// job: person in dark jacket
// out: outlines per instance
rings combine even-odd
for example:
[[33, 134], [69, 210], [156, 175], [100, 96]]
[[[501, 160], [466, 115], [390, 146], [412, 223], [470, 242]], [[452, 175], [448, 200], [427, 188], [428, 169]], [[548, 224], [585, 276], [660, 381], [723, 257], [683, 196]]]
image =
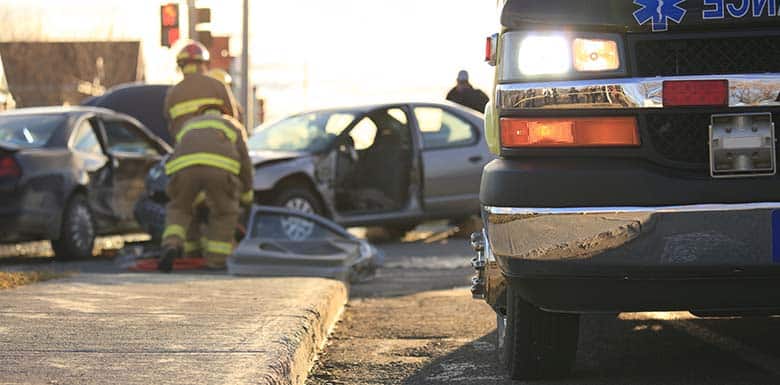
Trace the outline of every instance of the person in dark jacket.
[[207, 75], [209, 59], [209, 50], [202, 44], [195, 41], [190, 41], [182, 48], [177, 56], [177, 63], [184, 76], [183, 80], [171, 88], [166, 95], [164, 111], [169, 122], [169, 132], [171, 137], [175, 138], [185, 122], [194, 116], [205, 105], [216, 104], [224, 114], [238, 119], [238, 110], [234, 95], [228, 86], [215, 78]]
[[467, 71], [462, 70], [458, 73], [457, 80], [457, 85], [448, 92], [446, 99], [453, 102], [475, 110], [484, 114], [485, 107], [489, 99], [485, 93], [478, 89], [475, 89], [469, 82], [469, 76]]

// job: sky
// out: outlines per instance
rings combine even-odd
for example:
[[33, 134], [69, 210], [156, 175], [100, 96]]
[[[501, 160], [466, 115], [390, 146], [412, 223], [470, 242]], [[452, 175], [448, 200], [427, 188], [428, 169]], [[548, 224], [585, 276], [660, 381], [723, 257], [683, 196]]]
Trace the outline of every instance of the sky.
[[[258, 86], [258, 96], [266, 99], [267, 113], [272, 118], [308, 109], [391, 101], [422, 100], [442, 100], [460, 69], [467, 69], [475, 86], [488, 92], [492, 82], [492, 68], [483, 62], [485, 37], [497, 31], [495, 0], [250, 0], [250, 56], [253, 84]], [[177, 78], [172, 50], [159, 46], [159, 5], [167, 1], [145, 0], [129, 1], [107, 0], [3, 0], [0, 11], [4, 32], [0, 40], [142, 40], [147, 80], [151, 83], [173, 83]], [[210, 27], [214, 35], [232, 35], [231, 54], [240, 55], [241, 0], [197, 0], [198, 7], [212, 7], [212, 22]]]

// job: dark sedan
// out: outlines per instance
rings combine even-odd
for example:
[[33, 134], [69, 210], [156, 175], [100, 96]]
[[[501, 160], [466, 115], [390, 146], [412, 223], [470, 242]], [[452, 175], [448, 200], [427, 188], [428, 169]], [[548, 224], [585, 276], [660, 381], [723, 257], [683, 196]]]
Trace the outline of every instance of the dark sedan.
[[0, 242], [50, 240], [56, 255], [61, 258], [77, 258], [91, 255], [95, 236], [131, 232], [139, 229], [131, 210], [144, 189], [144, 178], [150, 167], [171, 151], [170, 147], [133, 118], [106, 109], [83, 107], [74, 108], [51, 107], [17, 110], [0, 114]]

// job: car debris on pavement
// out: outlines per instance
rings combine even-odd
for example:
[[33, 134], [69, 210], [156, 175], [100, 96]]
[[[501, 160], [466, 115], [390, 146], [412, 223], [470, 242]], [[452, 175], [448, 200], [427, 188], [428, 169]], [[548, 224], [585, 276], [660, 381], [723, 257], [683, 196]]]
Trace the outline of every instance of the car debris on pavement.
[[[276, 207], [254, 206], [248, 218], [246, 232], [242, 226], [236, 226], [240, 241], [227, 263], [227, 273], [241, 276], [307, 276], [331, 278], [353, 283], [372, 278], [383, 263], [383, 253], [367, 241], [357, 238], [335, 223], [319, 216]], [[120, 250], [115, 260], [119, 267], [132, 271], [156, 271], [161, 248], [153, 233], [151, 241], [128, 244]], [[165, 205], [146, 199], [142, 205], [137, 205], [137, 214], [141, 222], [164, 219]], [[178, 258], [174, 264], [174, 271], [201, 269], [205, 266], [205, 258]], [[146, 228], [163, 228], [152, 223], [141, 223]]]
[[373, 277], [377, 269], [383, 262], [383, 253], [367, 241], [357, 238], [335, 223], [320, 216], [299, 212], [284, 208], [256, 206], [251, 214], [248, 222], [247, 233], [227, 262], [228, 273], [236, 275], [267, 276], [311, 276], [333, 278], [349, 282], [358, 282]]

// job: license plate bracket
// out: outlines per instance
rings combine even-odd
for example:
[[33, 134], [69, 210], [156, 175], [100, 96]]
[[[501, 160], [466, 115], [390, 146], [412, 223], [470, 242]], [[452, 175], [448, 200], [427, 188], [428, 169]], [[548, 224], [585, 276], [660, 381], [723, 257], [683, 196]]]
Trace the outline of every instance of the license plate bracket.
[[711, 176], [715, 178], [724, 178], [770, 176], [776, 174], [776, 160], [774, 126], [771, 113], [747, 113], [745, 114], [722, 114], [712, 115], [709, 131], [710, 166]]

